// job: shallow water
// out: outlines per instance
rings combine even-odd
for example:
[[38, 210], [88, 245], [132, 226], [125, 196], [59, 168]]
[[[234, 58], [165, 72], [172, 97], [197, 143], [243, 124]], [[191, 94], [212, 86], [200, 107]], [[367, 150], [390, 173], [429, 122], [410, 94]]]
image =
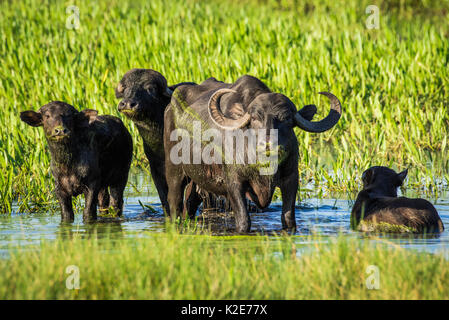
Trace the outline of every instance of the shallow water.
[[[161, 232], [165, 230], [164, 218], [159, 199], [155, 193], [154, 187], [140, 175], [134, 177], [131, 186], [127, 188], [123, 219], [102, 218], [100, 222], [90, 225], [83, 224], [81, 214], [75, 215], [75, 223], [68, 225], [61, 224], [59, 214], [42, 213], [36, 214], [26, 214], [14, 212], [10, 215], [0, 215], [0, 256], [8, 255], [8, 251], [20, 248], [22, 250], [33, 244], [39, 244], [41, 240], [51, 240], [69, 238], [75, 236], [87, 239], [92, 237], [114, 239], [118, 240], [122, 238], [145, 237], [151, 232]], [[430, 252], [442, 252], [449, 258], [449, 192], [440, 194], [440, 199], [432, 200], [442, 219], [446, 229], [443, 233], [425, 236], [395, 235], [367, 235], [352, 231], [349, 226], [350, 222], [350, 213], [353, 201], [345, 199], [306, 199], [296, 206], [297, 240], [300, 244], [307, 240], [300, 236], [312, 234], [333, 237], [342, 234], [346, 236], [385, 242], [405, 248]], [[282, 202], [273, 202], [265, 212], [257, 213], [251, 213], [252, 234], [272, 234], [281, 232], [281, 221], [280, 217]], [[232, 234], [234, 224], [232, 216], [224, 214], [212, 215], [206, 214], [198, 218], [199, 227], [210, 230], [216, 234]], [[139, 202], [150, 204], [156, 212], [151, 212], [143, 209]], [[406, 192], [406, 196], [416, 196], [416, 194], [410, 195]]]

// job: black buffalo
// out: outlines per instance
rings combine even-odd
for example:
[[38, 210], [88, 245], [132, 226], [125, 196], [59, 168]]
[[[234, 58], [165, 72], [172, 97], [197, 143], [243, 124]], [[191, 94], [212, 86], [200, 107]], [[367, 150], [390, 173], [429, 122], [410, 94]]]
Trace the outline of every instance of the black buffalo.
[[[295, 230], [296, 226], [294, 206], [298, 187], [298, 148], [296, 135], [293, 129], [297, 126], [302, 129], [311, 132], [322, 132], [330, 129], [337, 123], [341, 115], [341, 105], [337, 98], [329, 93], [322, 93], [331, 100], [331, 111], [327, 117], [317, 122], [309, 121], [316, 112], [316, 106], [310, 105], [298, 111], [293, 103], [284, 95], [272, 92], [262, 81], [251, 76], [243, 76], [232, 84], [226, 84], [210, 79], [198, 86], [178, 86], [165, 113], [164, 143], [166, 155], [165, 164], [169, 191], [168, 200], [172, 217], [179, 216], [182, 211], [183, 193], [189, 178], [199, 185], [199, 187], [212, 193], [225, 196], [231, 204], [236, 220], [236, 228], [238, 232], [248, 232], [250, 228], [250, 220], [245, 204], [245, 197], [249, 198], [260, 208], [265, 208], [270, 204], [275, 187], [280, 186], [283, 200], [282, 215], [283, 229]], [[240, 128], [244, 134], [249, 129], [261, 129], [267, 131], [266, 139], [260, 147], [265, 151], [272, 142], [269, 129], [276, 129], [278, 133], [278, 153], [280, 159], [277, 172], [267, 175], [260, 175], [260, 168], [267, 164], [249, 165], [246, 161], [228, 164], [224, 163], [193, 164], [193, 141], [191, 146], [189, 163], [173, 163], [170, 154], [179, 141], [171, 141], [171, 134], [176, 129], [184, 129], [193, 139], [192, 125], [197, 119], [202, 125], [202, 130], [216, 129], [224, 135]], [[221, 150], [214, 150], [212, 154], [223, 152]]]
[[[397, 188], [401, 186], [407, 175], [407, 170], [397, 173], [393, 170], [389, 168], [381, 166], [376, 166], [368, 169], [362, 174], [363, 189], [358, 195], [351, 214], [351, 225], [353, 229], [364, 231], [382, 231], [395, 232], [412, 231], [417, 233], [434, 232], [442, 232], [444, 228], [443, 224], [435, 208], [429, 201], [422, 199], [414, 199], [403, 197], [397, 197]], [[394, 226], [405, 227], [407, 228], [394, 228]]]
[[53, 101], [43, 106], [37, 111], [25, 111], [20, 114], [21, 120], [34, 127], [42, 126], [49, 146], [51, 157], [51, 169], [56, 185], [56, 194], [60, 203], [62, 220], [66, 222], [71, 222], [75, 219], [72, 204], [72, 197], [81, 194], [85, 195], [85, 206], [82, 221], [89, 222], [97, 219], [97, 203], [102, 211], [111, 209], [120, 217], [123, 209], [123, 193], [127, 182], [132, 156], [132, 138], [120, 119], [116, 117], [107, 115], [98, 115], [97, 111], [88, 109], [80, 112], [70, 105], [59, 101]]
[[[180, 85], [193, 85], [194, 83], [185, 82], [175, 85], [169, 87], [164, 76], [155, 70], [147, 69], [130, 69], [123, 77], [115, 90], [116, 97], [121, 100], [118, 105], [118, 110], [134, 122], [143, 140], [144, 152], [149, 162], [152, 178], [156, 188], [165, 212], [169, 213], [167, 198], [168, 187], [165, 177], [164, 148], [163, 142], [164, 112], [171, 99], [172, 93], [175, 88]], [[193, 203], [196, 207], [199, 200], [198, 196], [195, 191], [197, 189], [192, 185], [192, 195], [189, 199], [188, 203]]]
[[[131, 120], [136, 126], [143, 140], [144, 152], [149, 162], [151, 174], [163, 207], [165, 212], [169, 214], [169, 208], [167, 200], [168, 187], [165, 175], [165, 158], [163, 139], [164, 117], [164, 113], [167, 106], [170, 102], [173, 92], [178, 86], [191, 87], [192, 90], [186, 98], [187, 103], [192, 103], [198, 94], [206, 90], [204, 86], [198, 86], [192, 82], [184, 82], [170, 86], [167, 85], [167, 81], [161, 73], [151, 69], [131, 69], [121, 79], [115, 91], [117, 98], [121, 99], [118, 106], [118, 110]], [[188, 186], [185, 199], [184, 213], [188, 213], [191, 218], [193, 218], [200, 203], [205, 199], [204, 207], [216, 208], [216, 206], [226, 207], [226, 204], [220, 206], [217, 197], [202, 190], [200, 195], [195, 184], [191, 182]], [[215, 87], [231, 86], [225, 83], [210, 79], [203, 82], [209, 85], [206, 88]]]

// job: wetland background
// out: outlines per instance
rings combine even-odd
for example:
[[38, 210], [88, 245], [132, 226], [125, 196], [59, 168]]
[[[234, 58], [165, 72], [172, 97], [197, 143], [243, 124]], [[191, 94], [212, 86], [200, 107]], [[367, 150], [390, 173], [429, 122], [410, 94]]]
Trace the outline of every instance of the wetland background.
[[[349, 230], [349, 213], [360, 184], [361, 173], [372, 165], [385, 165], [397, 170], [409, 168], [408, 179], [402, 194], [426, 198], [436, 205], [447, 230], [449, 221], [448, 168], [449, 1], [384, 0], [375, 2], [379, 9], [379, 29], [368, 29], [366, 8], [373, 1], [296, 1], [292, 0], [194, 1], [76, 1], [72, 2], [25, 0], [0, 2], [0, 249], [0, 297], [4, 299], [23, 298], [255, 298], [387, 298], [448, 298], [448, 230], [437, 236], [418, 237], [382, 235], [362, 235]], [[252, 218], [254, 233], [248, 237], [234, 236], [228, 232], [233, 220], [222, 216], [214, 226], [199, 218], [197, 224], [180, 234], [164, 224], [158, 201], [151, 184], [141, 140], [133, 124], [124, 118], [135, 144], [132, 174], [126, 192], [125, 221], [84, 226], [77, 215], [75, 225], [61, 226], [49, 168], [50, 160], [42, 130], [34, 130], [19, 121], [19, 111], [38, 108], [52, 100], [63, 100], [80, 109], [93, 108], [101, 113], [119, 116], [114, 88], [126, 70], [137, 67], [159, 70], [171, 84], [186, 81], [200, 82], [211, 76], [230, 83], [245, 73], [258, 77], [274, 91], [287, 95], [299, 107], [313, 103], [318, 106], [318, 119], [325, 115], [327, 101], [319, 99], [318, 91], [330, 91], [339, 97], [343, 106], [343, 116], [335, 128], [323, 134], [311, 134], [298, 130], [300, 185], [297, 212], [298, 234], [289, 238], [279, 235], [281, 198], [277, 197], [267, 212], [254, 214]], [[72, 264], [79, 265], [83, 273], [81, 290], [74, 292], [65, 287], [65, 267]], [[365, 285], [367, 265], [377, 265], [381, 271], [381, 290], [367, 290]], [[74, 19], [68, 5], [79, 8], [79, 28], [69, 28]], [[154, 209], [143, 208], [139, 202]]]

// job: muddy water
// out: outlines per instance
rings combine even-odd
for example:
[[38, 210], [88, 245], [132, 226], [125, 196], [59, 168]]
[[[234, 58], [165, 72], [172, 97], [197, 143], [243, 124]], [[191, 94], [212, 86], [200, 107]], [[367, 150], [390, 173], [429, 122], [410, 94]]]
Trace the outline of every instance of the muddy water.
[[[5, 256], [9, 250], [20, 248], [25, 250], [28, 245], [37, 244], [42, 240], [53, 240], [71, 237], [75, 234], [79, 237], [88, 239], [92, 237], [114, 239], [138, 237], [145, 237], [150, 232], [161, 232], [165, 230], [163, 213], [158, 198], [152, 185], [146, 181], [142, 174], [132, 178], [126, 193], [126, 199], [123, 219], [101, 219], [101, 222], [90, 225], [83, 225], [81, 215], [77, 214], [74, 224], [61, 226], [59, 214], [42, 213], [32, 214], [26, 214], [14, 211], [9, 216], [0, 214], [0, 256]], [[340, 234], [350, 237], [364, 238], [373, 241], [386, 241], [406, 248], [431, 252], [442, 252], [449, 257], [449, 192], [440, 194], [438, 199], [430, 199], [435, 205], [447, 230], [440, 234], [425, 236], [414, 236], [382, 235], [374, 237], [352, 231], [349, 226], [351, 209], [353, 201], [346, 199], [305, 199], [296, 207], [297, 233], [298, 242], [309, 241], [300, 236], [315, 234], [334, 237]], [[252, 233], [269, 234], [279, 233], [281, 229], [281, 222], [280, 218], [282, 203], [278, 202], [273, 202], [266, 212], [251, 213]], [[198, 227], [210, 230], [216, 234], [231, 234], [234, 227], [234, 221], [231, 214], [204, 214], [197, 217]], [[152, 205], [152, 211], [142, 207], [140, 203]], [[411, 194], [407, 191], [406, 196], [416, 196], [416, 193]]]

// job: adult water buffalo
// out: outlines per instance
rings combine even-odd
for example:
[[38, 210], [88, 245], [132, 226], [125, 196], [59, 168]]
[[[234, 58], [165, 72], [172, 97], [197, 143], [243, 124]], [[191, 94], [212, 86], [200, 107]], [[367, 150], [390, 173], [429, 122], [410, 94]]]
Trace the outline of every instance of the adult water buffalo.
[[[164, 76], [155, 70], [147, 69], [130, 69], [123, 77], [120, 81], [115, 91], [116, 97], [122, 100], [118, 103], [118, 110], [134, 122], [143, 140], [144, 151], [149, 163], [152, 177], [163, 207], [166, 212], [169, 212], [167, 201], [167, 185], [164, 172], [163, 119], [163, 115], [166, 107], [170, 101], [172, 93], [177, 85], [169, 87]], [[189, 85], [194, 83], [181, 83], [185, 85]]]
[[[298, 185], [298, 150], [297, 139], [293, 129], [296, 126], [308, 132], [323, 132], [333, 127], [338, 121], [341, 115], [341, 104], [332, 93], [321, 92], [331, 100], [331, 110], [327, 117], [317, 122], [310, 121], [316, 112], [315, 105], [309, 105], [298, 111], [293, 103], [284, 95], [272, 92], [263, 82], [254, 77], [246, 75], [240, 78], [233, 85], [223, 84], [211, 79], [206, 83], [195, 86], [180, 86], [175, 90], [170, 104], [165, 111], [164, 122], [165, 167], [169, 193], [168, 200], [172, 217], [179, 216], [182, 210], [183, 194], [187, 182], [190, 178], [203, 189], [213, 193], [225, 196], [230, 202], [235, 215], [237, 232], [248, 232], [250, 228], [250, 219], [245, 206], [245, 197], [249, 198], [260, 208], [265, 208], [270, 204], [275, 187], [280, 186], [283, 201], [282, 214], [283, 229], [296, 230], [294, 207]], [[250, 163], [250, 141], [256, 130], [267, 133], [256, 147], [278, 156], [274, 172], [260, 170], [272, 166], [271, 161]], [[220, 157], [228, 151], [221, 147], [222, 138], [215, 139], [217, 130], [221, 137], [233, 134], [246, 136], [243, 149], [239, 151], [231, 150], [236, 159], [223, 161]], [[204, 148], [204, 139], [200, 143], [201, 150], [195, 149], [198, 145], [196, 131], [198, 127], [197, 122], [201, 125], [202, 138], [215, 135], [211, 146]], [[198, 162], [198, 154], [205, 155], [210, 160]], [[277, 139], [278, 148], [271, 150], [269, 146], [274, 144]], [[187, 135], [186, 139], [178, 141], [181, 134]], [[185, 147], [184, 141], [188, 141], [188, 148]]]
[[[168, 87], [166, 78], [160, 73], [151, 69], [131, 69], [121, 79], [115, 91], [116, 97], [121, 100], [118, 105], [118, 110], [133, 122], [136, 126], [143, 140], [144, 151], [149, 163], [152, 177], [163, 207], [165, 212], [169, 214], [169, 207], [167, 201], [167, 196], [168, 188], [165, 175], [164, 160], [163, 130], [164, 126], [164, 112], [170, 101], [173, 91], [179, 86], [192, 87], [191, 95], [186, 96], [187, 102], [192, 102], [194, 98], [204, 90], [203, 86], [198, 86], [192, 82], [183, 82]], [[191, 183], [187, 190], [185, 207], [184, 211], [188, 213], [190, 217], [194, 217], [197, 209], [202, 200], [196, 189], [195, 184]], [[209, 79], [203, 82], [208, 88], [222, 86], [231, 86], [218, 81]], [[202, 196], [207, 197], [213, 206], [216, 202], [213, 196], [203, 192]]]

